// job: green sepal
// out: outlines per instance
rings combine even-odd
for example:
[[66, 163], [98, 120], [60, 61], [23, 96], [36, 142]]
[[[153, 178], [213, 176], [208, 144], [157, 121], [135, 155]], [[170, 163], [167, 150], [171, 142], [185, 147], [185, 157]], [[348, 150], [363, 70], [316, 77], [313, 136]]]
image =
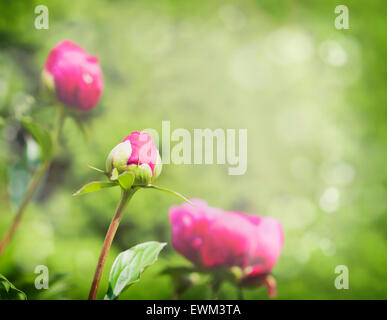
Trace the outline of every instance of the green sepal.
[[135, 178], [134, 174], [128, 171], [118, 175], [117, 179], [121, 187], [125, 189], [125, 190], [129, 190], [133, 185]]
[[93, 166], [89, 164], [86, 165], [91, 169], [100, 173], [102, 173], [107, 176], [110, 175], [105, 171], [103, 170]]
[[184, 201], [189, 204], [194, 206], [194, 204], [184, 196], [181, 194], [177, 192], [167, 188], [158, 186], [151, 184], [149, 184], [142, 187], [147, 188], [149, 188], [165, 192], [170, 194]]
[[114, 168], [112, 171], [110, 178], [110, 180], [114, 181], [118, 179], [119, 173], [117, 169], [118, 168]]

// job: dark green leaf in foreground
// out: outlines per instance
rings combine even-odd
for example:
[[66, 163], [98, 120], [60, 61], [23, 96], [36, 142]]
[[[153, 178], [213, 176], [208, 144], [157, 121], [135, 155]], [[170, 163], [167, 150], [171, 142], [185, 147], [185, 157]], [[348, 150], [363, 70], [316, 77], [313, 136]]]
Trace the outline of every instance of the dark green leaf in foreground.
[[0, 300], [26, 300], [27, 298], [25, 294], [25, 293], [18, 289], [6, 278], [1, 274], [0, 275]]
[[109, 286], [108, 291], [105, 297], [105, 300], [116, 300], [124, 290], [132, 284], [140, 280], [140, 277], [145, 268], [155, 263], [161, 250], [165, 247], [166, 243], [162, 243], [154, 241], [150, 241], [135, 246], [119, 254], [114, 262], [109, 275]]
[[118, 184], [113, 182], [94, 181], [85, 185], [80, 189], [72, 195], [73, 197], [100, 190], [106, 188], [115, 187], [113, 186], [118, 186]]

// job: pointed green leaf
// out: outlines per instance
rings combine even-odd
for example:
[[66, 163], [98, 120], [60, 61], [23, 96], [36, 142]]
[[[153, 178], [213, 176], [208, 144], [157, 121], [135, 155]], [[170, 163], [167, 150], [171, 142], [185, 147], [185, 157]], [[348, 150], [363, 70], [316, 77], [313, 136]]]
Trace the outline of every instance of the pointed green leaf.
[[177, 192], [166, 188], [150, 184], [143, 187], [145, 188], [149, 188], [159, 190], [170, 194], [182, 200], [191, 205], [195, 205], [193, 203], [184, 196]]
[[41, 149], [41, 153], [43, 160], [48, 160], [51, 156], [53, 152], [53, 147], [52, 138], [50, 133], [48, 129], [47, 129], [41, 124], [35, 122], [30, 119], [24, 119], [21, 121], [23, 125], [29, 132], [37, 142], [39, 145]]
[[121, 174], [120, 174], [117, 179], [122, 188], [129, 190], [132, 186], [134, 182], [135, 178], [134, 174], [130, 172], [125, 172]]
[[113, 186], [118, 186], [118, 184], [113, 182], [94, 181], [85, 185], [80, 189], [72, 195], [73, 197], [100, 190], [106, 188], [115, 187]]
[[161, 250], [165, 247], [166, 243], [162, 243], [154, 241], [150, 241], [135, 246], [119, 254], [114, 262], [109, 275], [109, 286], [107, 294], [105, 296], [105, 300], [113, 300], [118, 299], [119, 295], [128, 287], [134, 283], [139, 281], [141, 275], [145, 268], [155, 263]]
[[26, 300], [27, 298], [24, 292], [18, 289], [5, 277], [1, 274], [0, 275], [0, 300]]

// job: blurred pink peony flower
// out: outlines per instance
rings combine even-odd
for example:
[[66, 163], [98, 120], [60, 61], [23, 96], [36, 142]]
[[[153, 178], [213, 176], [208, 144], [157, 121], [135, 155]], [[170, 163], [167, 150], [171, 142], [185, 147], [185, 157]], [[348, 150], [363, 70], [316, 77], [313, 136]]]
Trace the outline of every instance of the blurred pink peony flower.
[[232, 212], [210, 207], [205, 201], [198, 199], [193, 199], [194, 206], [186, 204], [179, 206], [172, 206], [170, 210], [170, 220], [172, 227], [172, 242], [174, 249], [184, 256], [200, 268], [208, 270], [224, 267], [230, 270], [240, 270], [239, 284], [245, 286], [260, 285], [264, 283], [268, 286], [270, 296], [275, 296], [275, 280], [269, 274], [279, 258], [283, 244], [283, 231], [280, 222], [270, 217], [261, 217], [257, 215], [249, 215], [239, 212]]
[[49, 54], [43, 72], [43, 80], [47, 87], [54, 90], [59, 101], [68, 106], [85, 111], [92, 109], [97, 103], [101, 95], [103, 88], [103, 82], [102, 73], [98, 62], [98, 58], [94, 56], [89, 56], [85, 50], [68, 40], [64, 40], [56, 45]]
[[136, 178], [134, 185], [146, 185], [153, 181], [160, 175], [162, 167], [161, 160], [158, 150], [151, 137], [147, 132], [143, 131], [141, 132], [135, 131], [120, 142], [110, 153], [106, 161], [106, 168], [107, 172], [112, 173], [113, 169], [117, 169], [118, 173], [122, 173], [126, 171], [133, 172]]

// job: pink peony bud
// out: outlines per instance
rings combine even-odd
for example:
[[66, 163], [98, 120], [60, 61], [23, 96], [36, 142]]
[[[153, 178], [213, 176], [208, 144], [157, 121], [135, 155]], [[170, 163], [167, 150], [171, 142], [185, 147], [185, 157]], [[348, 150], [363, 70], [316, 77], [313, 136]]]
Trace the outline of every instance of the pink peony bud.
[[110, 153], [106, 161], [106, 168], [107, 172], [112, 173], [113, 169], [117, 169], [118, 173], [122, 173], [126, 171], [132, 172], [135, 176], [135, 180], [134, 185], [146, 185], [152, 182], [160, 175], [162, 167], [161, 160], [159, 153], [150, 135], [144, 131], [140, 132], [136, 130], [120, 142]]
[[103, 88], [102, 72], [98, 63], [98, 58], [94, 56], [89, 56], [85, 50], [68, 40], [65, 40], [56, 45], [50, 52], [45, 65], [42, 76], [45, 84], [49, 89], [54, 90], [59, 101], [68, 106], [85, 111], [92, 109], [97, 103], [101, 95]]
[[[279, 257], [283, 246], [283, 232], [281, 224], [276, 220], [269, 217], [261, 217], [257, 215], [249, 215], [239, 212], [224, 211], [220, 209], [209, 207], [206, 202], [198, 199], [193, 199], [194, 207], [187, 204], [170, 207], [170, 220], [172, 227], [172, 245], [177, 251], [199, 267], [209, 270], [221, 267], [225, 267], [231, 270], [236, 268], [241, 270], [239, 281], [240, 285], [264, 284], [267, 278]], [[270, 288], [273, 293], [274, 288]]]

